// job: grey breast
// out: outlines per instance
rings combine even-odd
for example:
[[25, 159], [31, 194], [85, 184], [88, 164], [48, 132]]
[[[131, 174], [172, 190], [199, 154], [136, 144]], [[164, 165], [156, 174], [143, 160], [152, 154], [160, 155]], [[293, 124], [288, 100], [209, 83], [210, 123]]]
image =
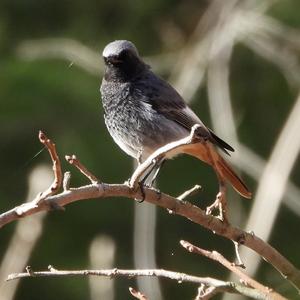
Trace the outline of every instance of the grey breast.
[[147, 80], [142, 80], [131, 83], [116, 84], [103, 80], [101, 89], [103, 105], [105, 112], [105, 123], [111, 135], [117, 144], [128, 154], [136, 158], [140, 152], [143, 152], [143, 158], [145, 158], [158, 148], [170, 142], [183, 137], [187, 135], [187, 130], [178, 124], [162, 115], [158, 112], [154, 110], [151, 104], [151, 97], [155, 97], [152, 87], [147, 85]]

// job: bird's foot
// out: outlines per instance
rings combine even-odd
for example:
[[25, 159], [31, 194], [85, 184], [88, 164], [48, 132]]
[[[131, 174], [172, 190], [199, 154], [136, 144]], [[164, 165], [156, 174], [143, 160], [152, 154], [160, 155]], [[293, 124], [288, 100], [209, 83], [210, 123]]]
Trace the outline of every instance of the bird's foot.
[[142, 203], [145, 199], [145, 194], [143, 180], [142, 182], [138, 182], [137, 185], [133, 186], [130, 184], [131, 178], [130, 178], [124, 182], [124, 185], [127, 185], [132, 191], [132, 192], [136, 193], [139, 188], [142, 197], [140, 198], [142, 199], [139, 199], [135, 198], [136, 201], [140, 203]]
[[215, 217], [221, 220], [222, 222], [227, 223], [228, 223], [227, 213], [226, 208], [226, 202], [225, 195], [223, 192], [219, 192], [216, 197], [216, 199], [211, 205], [206, 208], [206, 214], [209, 215], [213, 215], [214, 210], [218, 210], [218, 214]]
[[145, 187], [143, 183], [141, 182], [138, 183], [138, 184], [141, 194], [142, 198], [140, 199], [135, 198], [135, 200], [139, 203], [140, 203], [144, 202], [145, 198], [145, 192], [144, 187]]

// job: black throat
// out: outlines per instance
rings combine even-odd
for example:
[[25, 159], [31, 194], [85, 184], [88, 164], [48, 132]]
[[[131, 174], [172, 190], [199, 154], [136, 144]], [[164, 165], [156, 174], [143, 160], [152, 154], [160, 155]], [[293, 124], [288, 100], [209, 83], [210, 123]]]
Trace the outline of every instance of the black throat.
[[120, 62], [116, 64], [109, 64], [111, 63], [106, 64], [104, 77], [106, 81], [115, 82], [127, 82], [132, 80], [137, 77], [140, 73], [149, 68], [149, 66], [144, 63], [140, 60], [138, 58], [134, 57], [129, 60]]

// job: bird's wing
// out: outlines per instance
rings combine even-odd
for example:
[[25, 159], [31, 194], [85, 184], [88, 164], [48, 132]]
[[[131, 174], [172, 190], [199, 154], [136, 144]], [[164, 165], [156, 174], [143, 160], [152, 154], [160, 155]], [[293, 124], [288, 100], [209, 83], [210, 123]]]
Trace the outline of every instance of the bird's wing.
[[190, 131], [193, 125], [198, 124], [201, 126], [197, 131], [197, 134], [203, 138], [210, 141], [222, 149], [225, 153], [229, 154], [226, 150], [230, 151], [234, 151], [234, 149], [224, 141], [216, 135], [213, 131], [206, 127], [203, 123], [198, 117], [186, 104], [182, 98], [176, 90], [169, 84], [163, 80], [157, 77], [153, 74], [152, 80], [147, 80], [147, 85], [148, 95], [141, 100], [146, 102], [151, 105], [154, 110], [163, 115], [167, 118], [179, 124], [184, 127], [189, 131]]

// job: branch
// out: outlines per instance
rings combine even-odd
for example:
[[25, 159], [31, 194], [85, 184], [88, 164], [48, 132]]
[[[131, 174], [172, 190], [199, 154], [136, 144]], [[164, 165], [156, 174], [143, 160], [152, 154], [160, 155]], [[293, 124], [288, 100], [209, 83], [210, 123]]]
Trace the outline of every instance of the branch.
[[181, 283], [186, 282], [200, 284], [217, 288], [218, 292], [225, 292], [244, 295], [256, 299], [267, 299], [263, 293], [255, 289], [247, 287], [241, 284], [233, 282], [228, 282], [208, 277], [200, 277], [189, 275], [188, 274], [161, 269], [128, 270], [121, 269], [97, 270], [77, 270], [73, 271], [65, 270], [59, 270], [55, 269], [51, 266], [49, 266], [49, 271], [34, 271], [29, 267], [26, 268], [26, 272], [22, 273], [16, 273], [8, 275], [7, 281], [23, 278], [42, 277], [87, 276], [102, 276], [111, 278], [120, 277], [126, 277], [130, 279], [141, 276], [146, 277], [161, 277], [170, 279]]
[[222, 255], [216, 251], [209, 251], [196, 246], [186, 241], [182, 240], [181, 239], [180, 243], [185, 249], [192, 253], [194, 253], [199, 254], [218, 262], [237, 275], [245, 285], [249, 286], [259, 291], [263, 294], [264, 294], [266, 298], [270, 297], [273, 299], [277, 299], [279, 300], [286, 299], [271, 289], [261, 284], [255, 280], [250, 277], [239, 269], [235, 264], [230, 262]]
[[181, 195], [177, 197], [177, 199], [182, 201], [191, 196], [194, 195], [200, 191], [201, 191], [202, 187], [199, 185], [195, 185], [195, 186], [181, 194]]
[[[241, 243], [241, 239], [244, 245], [253, 250], [276, 268], [284, 277], [290, 281], [299, 289], [300, 287], [300, 271], [290, 262], [275, 249], [270, 245], [251, 233], [246, 232], [240, 229], [224, 223], [212, 216], [208, 215], [200, 208], [188, 202], [181, 201], [169, 195], [162, 193], [158, 193], [150, 188], [144, 187], [145, 201], [169, 210], [188, 219], [194, 223], [199, 224], [221, 236]], [[37, 206], [31, 202], [26, 206], [22, 216], [27, 216], [42, 211], [49, 210], [52, 204], [63, 206], [77, 201], [96, 198], [117, 197], [138, 198], [142, 197], [140, 189], [134, 191], [125, 184], [112, 184], [100, 183], [98, 184], [82, 186], [78, 188], [73, 188], [56, 195], [50, 196], [45, 199]], [[0, 215], [0, 227], [1, 227], [21, 217], [16, 212], [20, 207], [15, 208]]]
[[[41, 131], [39, 131], [39, 136], [38, 136], [40, 141], [47, 149], [51, 158], [53, 167], [54, 176], [54, 180], [47, 190], [38, 194], [32, 202], [25, 203], [15, 208], [15, 213], [18, 218], [23, 217], [26, 211], [34, 206], [38, 207], [41, 202], [45, 199], [50, 196], [56, 194], [59, 190], [61, 186], [62, 182], [62, 173], [60, 161], [56, 151], [56, 147], [54, 143]], [[53, 206], [50, 208], [58, 208], [55, 203], [48, 203]], [[0, 228], [1, 226], [1, 219], [0, 221]]]
[[[173, 214], [178, 214], [197, 224], [201, 225], [215, 233], [228, 239], [244, 245], [257, 253], [272, 265], [299, 290], [300, 288], [300, 271], [274, 248], [252, 233], [246, 232], [229, 224], [225, 223], [210, 215], [206, 215], [205, 211], [194, 205], [188, 202], [179, 200], [171, 196], [143, 186], [143, 190], [139, 189], [134, 189], [126, 184], [93, 183], [93, 184], [65, 190], [58, 194], [47, 196], [37, 203], [35, 200], [16, 207], [0, 215], [0, 227], [20, 218], [31, 215], [35, 213], [48, 210], [57, 207], [62, 207], [66, 205], [77, 201], [96, 198], [117, 197], [124, 197], [134, 199], [140, 199], [145, 195], [145, 201], [166, 209]], [[184, 139], [177, 142], [171, 143], [176, 148]], [[185, 141], [191, 140], [192, 134]], [[172, 150], [170, 143], [168, 151]], [[160, 149], [156, 152], [161, 155]], [[167, 145], [162, 148], [166, 149]], [[137, 174], [137, 178], [141, 175]]]
[[66, 155], [65, 158], [70, 164], [75, 166], [78, 170], [90, 180], [92, 184], [95, 184], [101, 181], [94, 175], [79, 161], [75, 155], [70, 156]]
[[218, 288], [214, 287], [208, 287], [203, 284], [202, 283], [198, 289], [197, 294], [195, 300], [208, 300], [210, 299], [218, 293], [220, 293], [219, 292]]
[[46, 147], [50, 155], [53, 164], [54, 180], [50, 187], [45, 191], [37, 196], [36, 200], [34, 201], [38, 202], [49, 196], [54, 194], [57, 193], [61, 186], [62, 182], [62, 173], [60, 161], [56, 151], [56, 147], [54, 143], [41, 131], [39, 131], [39, 139], [42, 144]]

